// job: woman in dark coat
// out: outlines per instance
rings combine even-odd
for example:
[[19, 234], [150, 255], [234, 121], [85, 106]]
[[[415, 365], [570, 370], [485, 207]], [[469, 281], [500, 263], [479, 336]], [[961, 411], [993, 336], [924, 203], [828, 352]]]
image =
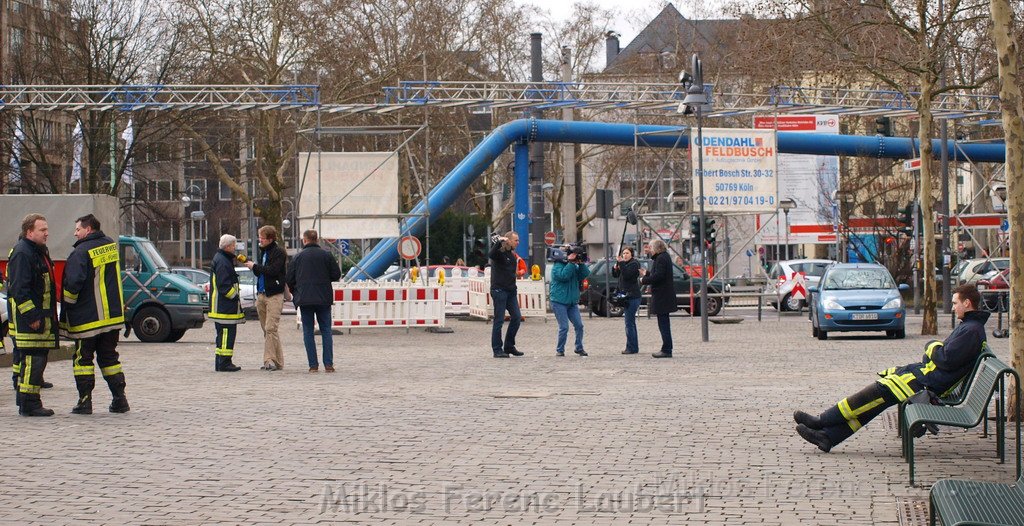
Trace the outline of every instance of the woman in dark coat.
[[641, 284], [651, 285], [651, 298], [649, 306], [649, 312], [656, 315], [662, 339], [662, 346], [659, 352], [652, 355], [656, 358], [671, 358], [673, 349], [670, 325], [669, 314], [678, 310], [676, 299], [671, 259], [668, 253], [666, 244], [661, 239], [656, 239], [648, 243], [648, 249], [653, 258], [650, 272], [640, 269]]
[[624, 314], [626, 338], [626, 346], [622, 354], [638, 354], [638, 337], [636, 325], [636, 315], [641, 302], [641, 294], [639, 281], [641, 266], [635, 257], [634, 248], [624, 246], [612, 270], [612, 275], [618, 278], [618, 290], [624, 293], [627, 301]]

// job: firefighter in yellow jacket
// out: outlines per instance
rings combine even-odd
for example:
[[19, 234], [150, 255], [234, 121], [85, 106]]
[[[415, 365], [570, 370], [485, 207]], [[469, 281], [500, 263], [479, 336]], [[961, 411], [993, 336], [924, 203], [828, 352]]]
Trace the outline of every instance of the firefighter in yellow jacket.
[[48, 225], [45, 217], [39, 214], [28, 214], [21, 224], [22, 236], [11, 253], [8, 265], [8, 307], [10, 319], [10, 334], [15, 348], [15, 357], [20, 359], [17, 398], [21, 416], [53, 416], [53, 411], [43, 407], [40, 397], [40, 390], [49, 350], [57, 348], [59, 343], [56, 309], [56, 286], [53, 275], [53, 267], [46, 245], [48, 238]]
[[79, 396], [77, 404], [71, 411], [75, 414], [92, 414], [92, 392], [95, 386], [94, 359], [113, 396], [109, 412], [124, 413], [130, 409], [125, 393], [125, 378], [116, 348], [119, 340], [119, 330], [125, 323], [118, 244], [100, 230], [102, 224], [91, 214], [76, 219], [74, 235], [78, 239], [66, 263], [62, 281], [62, 306], [60, 318], [62, 334], [75, 341], [73, 364], [74, 377]]
[[220, 239], [218, 252], [213, 257], [211, 267], [210, 317], [215, 323], [216, 335], [215, 340], [216, 348], [215, 371], [226, 372], [239, 371], [240, 367], [232, 363], [233, 351], [237, 325], [244, 322], [239, 293], [239, 279], [234, 267], [235, 260], [236, 238], [229, 234], [225, 234]]

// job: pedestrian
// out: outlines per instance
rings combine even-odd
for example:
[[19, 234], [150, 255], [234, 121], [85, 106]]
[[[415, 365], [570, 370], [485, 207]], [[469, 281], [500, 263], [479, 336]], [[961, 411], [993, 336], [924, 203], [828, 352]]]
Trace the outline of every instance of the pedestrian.
[[287, 271], [287, 283], [293, 296], [293, 303], [299, 309], [303, 331], [303, 337], [310, 373], [318, 372], [319, 368], [315, 339], [315, 329], [314, 322], [319, 326], [322, 338], [324, 370], [328, 373], [336, 372], [333, 363], [333, 346], [331, 308], [334, 302], [334, 294], [332, 283], [341, 278], [341, 271], [337, 261], [332, 255], [318, 245], [318, 233], [314, 230], [306, 230], [302, 235], [303, 248], [294, 258]]
[[54, 412], [43, 407], [40, 396], [43, 374], [47, 363], [49, 350], [59, 348], [59, 342], [56, 301], [57, 295], [52, 263], [46, 245], [48, 238], [48, 225], [45, 216], [33, 213], [26, 216], [21, 225], [21, 237], [10, 254], [8, 265], [8, 305], [10, 313], [10, 332], [14, 346], [14, 358], [18, 374], [16, 402], [21, 416], [52, 416]]
[[939, 395], [947, 392], [963, 380], [973, 369], [974, 364], [986, 344], [985, 324], [989, 316], [988, 312], [977, 310], [981, 297], [974, 284], [964, 284], [954, 290], [952, 304], [955, 316], [962, 321], [943, 342], [933, 341], [928, 343], [921, 361], [900, 367], [892, 367], [878, 373], [879, 378], [860, 391], [840, 401], [816, 417], [799, 410], [794, 413], [797, 434], [826, 453], [851, 436], [887, 408], [904, 401], [914, 394], [925, 389]]
[[662, 346], [659, 352], [653, 354], [653, 358], [672, 358], [673, 348], [669, 315], [678, 309], [676, 299], [671, 258], [667, 252], [667, 245], [661, 239], [654, 239], [648, 243], [648, 252], [653, 258], [650, 271], [640, 268], [641, 284], [651, 286], [651, 297], [648, 309], [650, 313], [656, 315], [659, 329], [662, 340]]
[[235, 268], [237, 239], [233, 235], [223, 234], [219, 241], [219, 249], [212, 259], [211, 268], [210, 317], [215, 323], [215, 343], [216, 347], [215, 372], [235, 372], [241, 370], [240, 366], [233, 364], [233, 351], [237, 326], [245, 322], [240, 299], [239, 277]]
[[[519, 241], [519, 236], [510, 230], [505, 236], [495, 238], [488, 255], [491, 264], [490, 289], [494, 310], [491, 345], [494, 358], [508, 358], [512, 356], [522, 356], [525, 354], [516, 348], [515, 340], [521, 321], [521, 313], [518, 303], [516, 279], [518, 256], [515, 251]], [[503, 343], [502, 338], [502, 329], [506, 311], [510, 317], [509, 326]]]
[[551, 307], [558, 324], [558, 334], [556, 348], [556, 356], [560, 357], [564, 356], [564, 350], [568, 332], [568, 326], [571, 321], [574, 329], [575, 338], [574, 353], [580, 356], [589, 356], [583, 347], [584, 328], [578, 305], [583, 280], [591, 273], [587, 265], [580, 261], [578, 254], [567, 245], [564, 249], [567, 254], [566, 259], [555, 262], [553, 266], [550, 289]]
[[286, 251], [277, 244], [277, 229], [267, 224], [258, 230], [259, 253], [257, 257], [259, 262], [248, 261], [244, 264], [256, 275], [256, 306], [260, 324], [264, 334], [264, 350], [262, 370], [271, 371], [282, 369], [285, 361], [278, 329], [285, 299]]
[[635, 354], [639, 352], [637, 327], [636, 326], [636, 316], [641, 303], [641, 293], [639, 281], [641, 267], [636, 258], [632, 247], [624, 247], [616, 259], [616, 263], [612, 269], [612, 276], [618, 278], [618, 291], [624, 294], [626, 302], [624, 315], [625, 323], [626, 345], [621, 354]]
[[126, 382], [117, 350], [120, 329], [125, 322], [120, 273], [119, 247], [116, 242], [101, 231], [101, 224], [94, 215], [89, 214], [76, 219], [74, 234], [77, 240], [65, 264], [62, 282], [61, 332], [76, 342], [73, 360], [73, 373], [79, 397], [72, 414], [92, 415], [92, 392], [95, 386], [94, 358], [112, 395], [109, 412], [124, 413], [130, 410], [125, 393]]

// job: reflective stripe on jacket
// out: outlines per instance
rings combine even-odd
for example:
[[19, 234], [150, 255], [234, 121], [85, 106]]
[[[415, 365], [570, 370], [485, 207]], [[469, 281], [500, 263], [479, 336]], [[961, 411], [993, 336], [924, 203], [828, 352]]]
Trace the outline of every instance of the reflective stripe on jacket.
[[120, 275], [119, 245], [101, 232], [94, 232], [75, 243], [74, 248], [66, 263], [62, 281], [61, 332], [73, 339], [84, 339], [117, 329], [124, 324], [123, 291]]
[[[10, 321], [10, 333], [16, 347], [24, 349], [50, 349], [57, 348], [59, 343], [58, 328], [56, 321], [56, 284], [53, 278], [53, 268], [45, 245], [39, 245], [25, 238], [20, 238], [11, 253], [8, 265], [8, 301]], [[33, 329], [29, 326], [36, 321], [40, 322], [38, 329]]]
[[237, 273], [234, 268], [234, 256], [220, 249], [213, 258], [212, 262], [210, 304], [209, 317], [219, 323], [224, 324], [244, 323], [244, 316], [242, 312], [239, 291], [239, 281]]

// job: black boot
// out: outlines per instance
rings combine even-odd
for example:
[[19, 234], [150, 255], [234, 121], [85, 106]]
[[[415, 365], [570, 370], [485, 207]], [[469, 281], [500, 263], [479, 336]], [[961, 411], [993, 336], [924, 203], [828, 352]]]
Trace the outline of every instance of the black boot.
[[78, 414], [85, 415], [92, 414], [92, 397], [91, 395], [95, 385], [95, 377], [91, 374], [87, 375], [75, 375], [76, 386], [79, 394], [78, 404], [72, 410], [72, 414]]
[[47, 409], [42, 406], [41, 400], [38, 394], [26, 394], [22, 393], [22, 404], [19, 410], [19, 414], [22, 416], [39, 417], [48, 417], [53, 415], [54, 411]]
[[653, 359], [654, 358], [672, 358], [672, 353], [670, 352], [660, 351], [657, 353], [652, 354]]
[[112, 395], [112, 401], [109, 407], [109, 411], [115, 413], [127, 413], [130, 409], [125, 393], [126, 381], [123, 373], [116, 374], [104, 377], [107, 382]]
[[794, 412], [794, 419], [797, 424], [802, 424], [811, 429], [819, 430], [824, 428], [819, 417], [816, 417], [802, 411], [798, 410]]
[[796, 429], [799, 435], [808, 442], [815, 445], [821, 450], [827, 454], [833, 446], [833, 444], [825, 431], [812, 429], [802, 424], [797, 424]]

